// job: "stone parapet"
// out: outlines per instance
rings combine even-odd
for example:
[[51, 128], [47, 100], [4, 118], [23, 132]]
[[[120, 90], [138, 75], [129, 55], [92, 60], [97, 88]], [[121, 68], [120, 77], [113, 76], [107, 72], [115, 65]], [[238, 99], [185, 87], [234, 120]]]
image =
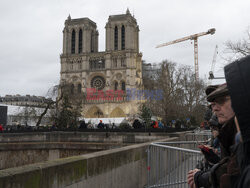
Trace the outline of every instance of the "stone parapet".
[[[74, 188], [80, 187], [103, 188], [121, 188], [136, 187], [141, 188], [146, 185], [147, 175], [147, 160], [146, 149], [150, 143], [144, 143], [142, 144], [137, 144], [121, 148], [87, 154], [85, 155], [72, 157], [41, 163], [3, 170], [0, 171], [0, 188], [59, 188], [63, 187]], [[175, 138], [168, 138], [170, 139], [158, 140], [161, 141], [177, 140]]]

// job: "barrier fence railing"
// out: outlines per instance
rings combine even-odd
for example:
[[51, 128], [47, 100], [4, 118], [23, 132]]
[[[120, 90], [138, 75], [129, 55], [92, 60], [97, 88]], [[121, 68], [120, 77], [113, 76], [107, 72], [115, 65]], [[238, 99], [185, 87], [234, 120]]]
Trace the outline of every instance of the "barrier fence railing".
[[194, 131], [194, 133], [187, 133], [185, 136], [184, 140], [195, 141], [209, 141], [207, 140], [211, 139], [211, 131], [209, 130], [202, 131], [198, 130], [199, 131]]
[[[147, 184], [144, 188], [165, 187], [188, 187], [187, 180], [187, 175], [188, 171], [194, 169], [199, 162], [203, 160], [203, 156], [199, 149], [198, 149], [197, 145], [203, 143], [207, 143], [207, 138], [211, 138], [211, 133], [199, 134], [194, 133], [187, 136], [191, 136], [194, 140], [190, 141], [165, 142], [151, 143], [147, 150], [147, 169], [148, 171]], [[198, 136], [202, 139], [197, 140], [196, 136]]]

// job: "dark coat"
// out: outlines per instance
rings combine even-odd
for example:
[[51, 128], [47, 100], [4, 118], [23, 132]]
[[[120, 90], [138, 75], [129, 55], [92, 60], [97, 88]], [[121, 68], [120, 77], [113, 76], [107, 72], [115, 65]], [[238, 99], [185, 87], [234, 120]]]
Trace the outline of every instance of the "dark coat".
[[235, 136], [237, 132], [237, 130], [234, 122], [234, 118], [231, 118], [228, 122], [223, 125], [222, 126], [219, 130], [219, 133], [218, 138], [220, 142], [221, 154], [221, 158], [223, 158], [231, 155], [231, 151], [230, 147], [234, 145], [235, 141]]
[[233, 108], [239, 123], [240, 128], [243, 139], [246, 142], [250, 141], [250, 125], [249, 127], [250, 119], [250, 66], [250, 55], [242, 59], [236, 61], [228, 65], [224, 68], [227, 84], [231, 98]]
[[101, 122], [96, 126], [100, 129], [104, 129], [105, 126], [104, 123]]
[[[236, 174], [239, 174], [238, 165], [236, 164], [236, 160], [235, 153], [231, 149], [234, 144], [235, 137], [237, 130], [236, 132], [236, 127], [234, 123], [234, 119], [232, 118], [227, 122], [219, 129], [219, 133], [218, 138], [220, 142], [221, 154], [221, 160], [210, 169], [207, 171], [202, 171], [195, 174], [194, 179], [197, 188], [200, 187], [206, 187], [204, 188], [213, 187], [225, 187], [224, 185], [228, 183], [228, 179], [229, 177], [229, 185], [232, 182], [230, 178]], [[225, 175], [227, 176], [222, 176]]]
[[87, 129], [87, 123], [86, 125], [85, 121], [82, 121], [80, 124], [80, 125], [79, 129]]
[[250, 166], [248, 165], [243, 171], [241, 174], [241, 177], [238, 183], [238, 188], [249, 188], [250, 184]]
[[250, 55], [247, 56], [232, 63], [228, 65], [224, 68], [225, 74], [226, 79], [229, 91], [231, 97], [232, 105], [239, 123], [241, 134], [244, 143], [240, 143], [240, 146], [237, 152], [238, 160], [238, 164], [240, 164], [241, 175], [239, 180], [238, 187], [245, 188], [250, 187], [250, 114], [250, 73]]

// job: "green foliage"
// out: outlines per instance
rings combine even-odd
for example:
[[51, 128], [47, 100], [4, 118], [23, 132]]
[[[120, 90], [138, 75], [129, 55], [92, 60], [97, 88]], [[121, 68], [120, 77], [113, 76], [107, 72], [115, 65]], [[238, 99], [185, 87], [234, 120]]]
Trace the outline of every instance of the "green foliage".
[[55, 119], [55, 123], [58, 128], [77, 128], [78, 118], [79, 117], [81, 116], [79, 108], [73, 108], [73, 107], [69, 100], [68, 96], [64, 96], [62, 99], [62, 101], [59, 109], [58, 110], [57, 116]]
[[148, 127], [149, 129], [151, 122], [152, 113], [151, 110], [145, 105], [147, 104], [142, 104], [140, 107], [140, 114], [139, 114], [141, 119], [145, 121], [146, 123], [146, 127]]
[[131, 129], [132, 128], [129, 124], [128, 122], [121, 122], [119, 126], [120, 129]]

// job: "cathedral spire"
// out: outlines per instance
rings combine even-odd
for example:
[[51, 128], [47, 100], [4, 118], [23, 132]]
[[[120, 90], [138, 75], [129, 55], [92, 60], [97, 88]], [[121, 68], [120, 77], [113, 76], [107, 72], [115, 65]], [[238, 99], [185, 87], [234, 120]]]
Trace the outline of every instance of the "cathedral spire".
[[126, 14], [130, 14], [129, 8], [127, 8], [126, 13]]
[[71, 20], [71, 18], [70, 13], [67, 19], [70, 20]]

